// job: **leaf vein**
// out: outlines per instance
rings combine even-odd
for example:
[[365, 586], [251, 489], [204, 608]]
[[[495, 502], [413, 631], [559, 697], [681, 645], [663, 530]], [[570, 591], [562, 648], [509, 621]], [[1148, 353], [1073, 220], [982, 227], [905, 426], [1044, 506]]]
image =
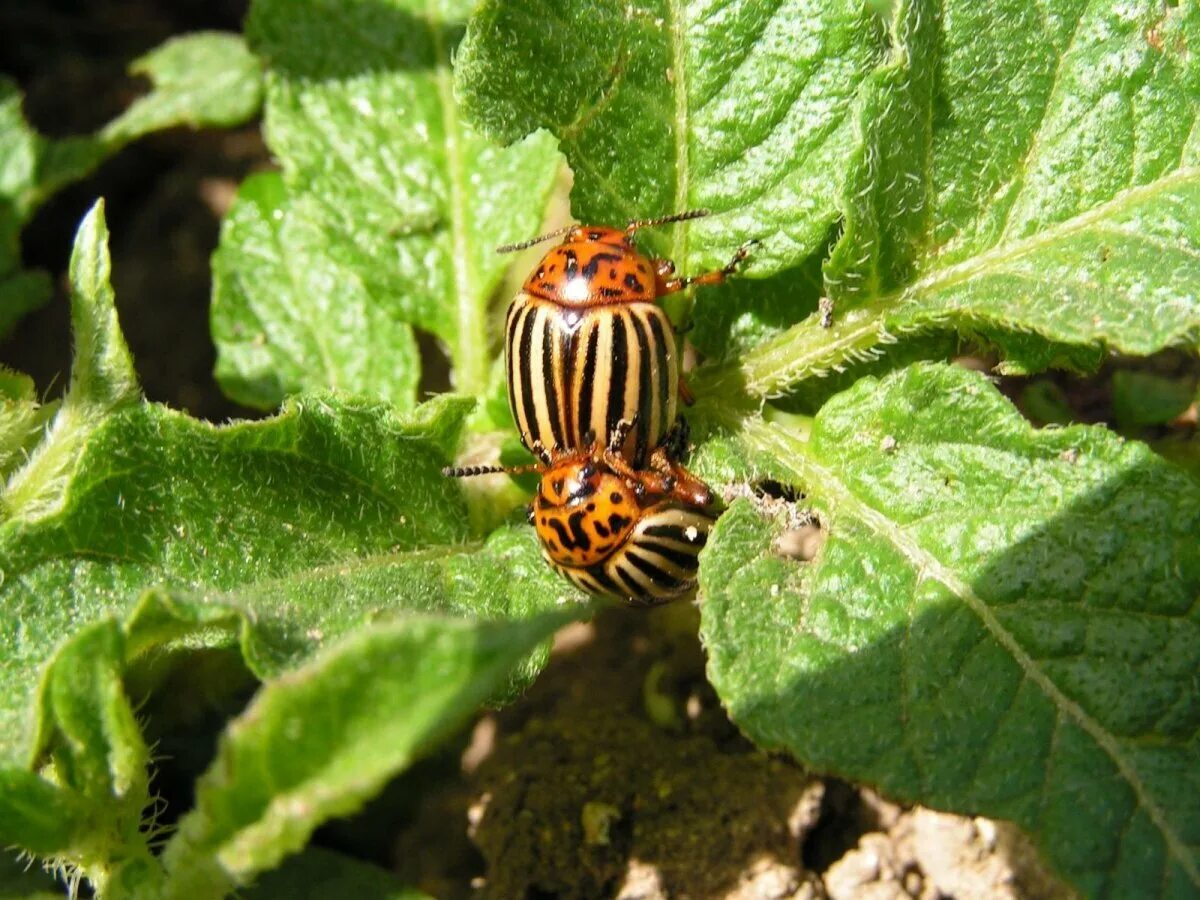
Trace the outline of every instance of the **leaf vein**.
[[811, 458], [801, 443], [759, 421], [746, 427], [746, 436], [751, 442], [774, 453], [802, 483], [819, 485], [835, 505], [859, 520], [898, 550], [915, 569], [924, 568], [974, 613], [985, 629], [1047, 698], [1061, 716], [1067, 716], [1109, 757], [1162, 837], [1169, 854], [1175, 857], [1192, 883], [1200, 886], [1200, 868], [1190, 854], [1186, 843], [1173, 827], [1115, 738], [1077, 702], [1066, 695], [1001, 623], [987, 604], [974, 589], [883, 514], [858, 497], [834, 473]]

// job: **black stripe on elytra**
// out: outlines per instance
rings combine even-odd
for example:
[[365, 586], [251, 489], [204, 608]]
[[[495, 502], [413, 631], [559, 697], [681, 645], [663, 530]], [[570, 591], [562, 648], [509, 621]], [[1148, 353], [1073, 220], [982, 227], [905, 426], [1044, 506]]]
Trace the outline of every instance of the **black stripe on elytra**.
[[571, 393], [573, 388], [574, 359], [577, 329], [575, 322], [569, 325], [560, 319], [556, 332], [558, 343], [556, 350], [561, 356], [561, 381], [563, 396], [559, 405], [565, 446], [575, 447], [579, 445], [576, 439], [576, 423], [577, 403]]
[[629, 571], [617, 563], [612, 567], [612, 579], [618, 586], [614, 593], [627, 598], [638, 598], [642, 596], [642, 587]]
[[628, 592], [614, 581], [605, 570], [602, 565], [597, 565], [587, 570], [587, 574], [591, 576], [602, 589], [615, 596], [625, 596]]
[[554, 448], [567, 446], [567, 436], [561, 431], [558, 384], [554, 373], [555, 335], [554, 319], [556, 314], [552, 312], [544, 317], [542, 337], [542, 349], [541, 370], [544, 383], [548, 415]]
[[583, 366], [579, 382], [578, 411], [578, 432], [572, 436], [581, 443], [584, 432], [590, 429], [594, 387], [596, 372], [600, 326], [599, 322], [593, 320], [588, 334]]
[[600, 266], [604, 261], [615, 265], [623, 261], [623, 257], [619, 254], [607, 253], [596, 253], [580, 270], [582, 275], [589, 280], [593, 279], [597, 273]]
[[676, 364], [672, 351], [674, 338], [664, 329], [661, 316], [657, 309], [647, 315], [651, 331], [651, 338], [655, 351], [653, 361], [658, 373], [659, 407], [662, 412], [662, 420], [660, 424], [660, 432], [664, 434], [675, 424], [670, 421], [674, 398], [670, 394], [670, 367]]
[[624, 417], [626, 386], [628, 379], [628, 341], [626, 331], [627, 314], [623, 313], [613, 313], [610, 317], [612, 332], [612, 353], [610, 363], [610, 376], [606, 412], [604, 441], [613, 434], [617, 425]]
[[531, 304], [527, 309], [520, 328], [519, 345], [519, 353], [521, 381], [521, 402], [528, 433], [526, 437], [529, 444], [541, 440], [533, 388], [532, 341], [538, 318], [537, 307]]
[[652, 408], [651, 366], [655, 364], [656, 357], [648, 327], [642, 316], [631, 313], [630, 317], [633, 324], [633, 330], [638, 347], [638, 393], [640, 413], [636, 424], [635, 467], [644, 466], [651, 437], [651, 427], [656, 424], [654, 420], [662, 417], [654, 415]]
[[642, 556], [631, 550], [626, 553], [625, 559], [649, 578], [652, 582], [665, 588], [677, 586], [682, 582], [666, 570], [656, 565], [652, 560]]
[[643, 528], [640, 533], [646, 537], [670, 539], [690, 546], [703, 547], [706, 543], [708, 531], [696, 525], [697, 534], [695, 540], [689, 540], [686, 536], [686, 526], [672, 525], [654, 525]]
[[697, 552], [689, 552], [672, 548], [656, 542], [647, 542], [643, 545], [646, 550], [659, 556], [686, 572], [695, 572], [698, 566]]

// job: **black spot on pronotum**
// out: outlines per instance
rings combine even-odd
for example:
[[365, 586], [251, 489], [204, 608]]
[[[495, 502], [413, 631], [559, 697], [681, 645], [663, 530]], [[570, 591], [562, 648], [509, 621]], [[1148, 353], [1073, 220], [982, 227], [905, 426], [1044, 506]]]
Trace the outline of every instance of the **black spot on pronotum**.
[[631, 519], [612, 513], [608, 518], [607, 522], [611, 532], [615, 534], [619, 533], [627, 527], [631, 523]]
[[597, 509], [594, 503], [588, 503], [585, 509], [589, 512], [593, 512]]
[[618, 276], [618, 271], [614, 268], [610, 268], [609, 273], [609, 279], [616, 280]]
[[641, 283], [635, 274], [631, 273], [626, 273], [624, 280], [625, 285], [629, 290], [638, 291], [641, 289]]
[[582, 275], [589, 279], [594, 278], [598, 271], [599, 267], [602, 263], [616, 264], [622, 262], [622, 256], [614, 253], [597, 253], [584, 265], [581, 271]]
[[609, 500], [614, 504], [619, 505], [624, 501], [622, 496], [619, 492], [613, 491], [610, 495]]
[[588, 550], [591, 546], [591, 541], [583, 527], [583, 521], [586, 514], [582, 511], [578, 511], [568, 516], [568, 524], [575, 546], [582, 550]]
[[603, 522], [597, 520], [594, 524], [594, 530], [600, 537], [605, 538], [610, 537], [610, 532]]

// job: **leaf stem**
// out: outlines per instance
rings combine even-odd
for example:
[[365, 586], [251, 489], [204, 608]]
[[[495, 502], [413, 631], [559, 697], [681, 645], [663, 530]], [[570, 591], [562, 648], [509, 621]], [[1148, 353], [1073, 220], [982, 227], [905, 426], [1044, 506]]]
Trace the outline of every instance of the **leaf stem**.
[[887, 329], [882, 309], [874, 305], [853, 310], [838, 317], [830, 328], [822, 327], [819, 314], [813, 315], [744, 355], [738, 363], [700, 370], [694, 378], [696, 394], [735, 406], [739, 394], [761, 399], [780, 396], [800, 380], [840, 370], [849, 364], [868, 360], [880, 355], [879, 345], [894, 343], [895, 338]]

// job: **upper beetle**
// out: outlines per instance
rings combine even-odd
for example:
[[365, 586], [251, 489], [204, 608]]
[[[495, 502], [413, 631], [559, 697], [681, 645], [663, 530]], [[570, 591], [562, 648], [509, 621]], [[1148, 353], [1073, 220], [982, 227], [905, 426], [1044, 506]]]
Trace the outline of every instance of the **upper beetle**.
[[606, 445], [621, 420], [636, 422], [620, 450], [633, 467], [645, 466], [656, 449], [667, 443], [677, 420], [677, 401], [681, 388], [674, 327], [657, 301], [692, 284], [715, 284], [724, 281], [747, 255], [749, 245], [743, 245], [724, 268], [691, 277], [677, 277], [672, 260], [647, 257], [634, 246], [632, 238], [637, 229], [702, 217], [705, 209], [631, 223], [625, 229], [591, 225], [575, 225], [528, 241], [499, 248], [500, 253], [518, 250], [564, 234], [563, 240], [535, 265], [508, 309], [505, 327], [505, 357], [510, 408], [526, 449], [570, 450], [586, 446], [588, 436]]

